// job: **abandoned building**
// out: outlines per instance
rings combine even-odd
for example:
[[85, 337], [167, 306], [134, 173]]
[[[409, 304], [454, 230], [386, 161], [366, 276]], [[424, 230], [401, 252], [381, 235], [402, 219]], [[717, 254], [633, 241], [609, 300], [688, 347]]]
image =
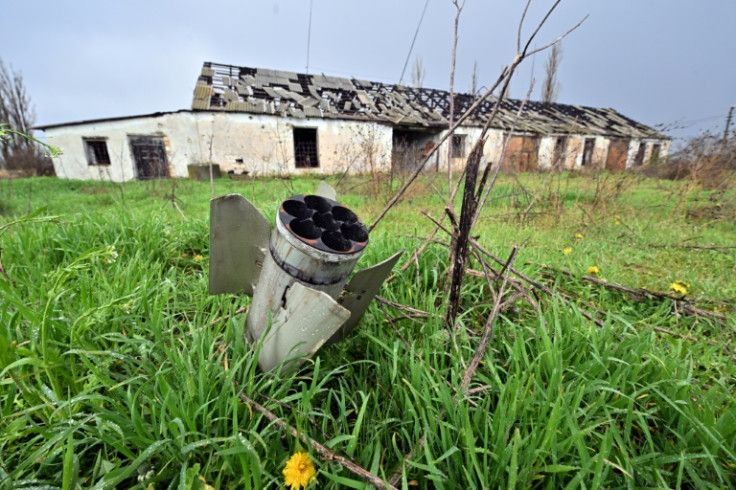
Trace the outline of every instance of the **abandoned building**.
[[[41, 126], [50, 144], [60, 147], [63, 153], [53, 159], [57, 176], [65, 178], [122, 181], [151, 178], [188, 176], [188, 166], [210, 162], [218, 164], [223, 172], [269, 175], [314, 172], [329, 174], [348, 172], [399, 172], [414, 169], [448, 132], [450, 97], [448, 91], [403, 86], [316, 74], [312, 75], [266, 69], [239, 67], [206, 62], [196, 83], [191, 109], [134, 116], [91, 120]], [[501, 160], [506, 139], [508, 143], [502, 165], [510, 170], [529, 171], [538, 169], [591, 167], [618, 170], [639, 166], [667, 155], [669, 138], [612, 110], [551, 103], [527, 102], [517, 118], [521, 100], [504, 100], [491, 126], [484, 154], [485, 163], [495, 164]], [[495, 105], [495, 98], [487, 98], [439, 149], [425, 167], [429, 170], [447, 170], [448, 164], [459, 169]], [[455, 120], [477, 100], [472, 94], [455, 94], [454, 101]]]

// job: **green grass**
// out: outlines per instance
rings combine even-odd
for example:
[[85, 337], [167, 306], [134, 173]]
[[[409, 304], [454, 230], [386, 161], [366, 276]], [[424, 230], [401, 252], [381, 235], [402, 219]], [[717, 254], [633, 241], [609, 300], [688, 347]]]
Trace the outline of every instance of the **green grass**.
[[[456, 391], [493, 302], [483, 278], [467, 277], [460, 320], [465, 327], [452, 338], [442, 323], [447, 251], [432, 244], [414, 265], [383, 287], [382, 296], [431, 313], [426, 320], [395, 319], [404, 344], [374, 301], [352, 338], [322, 350], [294, 374], [264, 374], [257, 369], [254, 349], [242, 342], [244, 315], [215, 320], [248, 304], [247, 297], [207, 295], [209, 182], [161, 181], [119, 184], [39, 179], [0, 181], [0, 227], [43, 207], [40, 213], [0, 230], [3, 264], [12, 283], [0, 276], [0, 480], [2, 488], [203, 488], [280, 488], [284, 464], [298, 445], [239, 399], [240, 390], [304, 433], [384, 479], [399, 469], [403, 488], [526, 488], [671, 487], [734, 488], [736, 484], [736, 370], [733, 350], [736, 249], [682, 248], [691, 245], [728, 247], [736, 243], [733, 194], [712, 195], [683, 183], [611, 175], [583, 176], [567, 174], [549, 184], [542, 175], [501, 176], [476, 232], [484, 246], [502, 257], [519, 245], [516, 268], [575, 299], [571, 308], [558, 299], [538, 295], [539, 313], [521, 301], [498, 318], [490, 347], [470, 386], [478, 392], [457, 402]], [[443, 205], [423, 179], [375, 230], [359, 268], [376, 263], [401, 248], [413, 250], [433, 227], [419, 210], [441, 217]], [[640, 301], [577, 279], [593, 264], [607, 281], [664, 292], [677, 278], [692, 284], [688, 294], [700, 307], [726, 314], [727, 324], [678, 315], [671, 301]], [[217, 181], [217, 193], [240, 192], [272, 219], [282, 199], [317, 188], [318, 179]], [[358, 177], [338, 185], [341, 201], [369, 223], [390, 193], [372, 196]], [[364, 482], [336, 463], [320, 462], [313, 451], [319, 488], [364, 488]], [[579, 311], [590, 303], [607, 312], [603, 328], [585, 319]], [[656, 326], [694, 337], [697, 341], [660, 333]], [[549, 273], [542, 265], [572, 271], [573, 277]], [[526, 216], [521, 215], [531, 201], [524, 189], [540, 195]], [[172, 192], [185, 217], [171, 206]], [[402, 471], [404, 454], [415, 454]]]

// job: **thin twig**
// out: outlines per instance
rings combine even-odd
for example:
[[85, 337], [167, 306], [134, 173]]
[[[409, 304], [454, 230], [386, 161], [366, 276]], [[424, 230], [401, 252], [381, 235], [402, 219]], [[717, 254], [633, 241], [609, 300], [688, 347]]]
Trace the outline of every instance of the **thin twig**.
[[696, 245], [666, 244], [649, 244], [648, 246], [652, 248], [675, 248], [684, 249], [703, 250], [707, 250], [723, 252], [726, 250], [736, 249], [736, 246], [718, 246], [714, 245], [710, 246]]
[[421, 316], [428, 318], [432, 316], [438, 316], [440, 315], [433, 314], [414, 308], [398, 303], [391, 301], [379, 295], [376, 295], [375, 298], [378, 302], [391, 307], [399, 310], [403, 310], [413, 314], [423, 315]]
[[[531, 278], [525, 274], [512, 267], [509, 269], [515, 275], [541, 291], [553, 297], [558, 296], [567, 306], [572, 302], [568, 299], [558, 294], [557, 294], [548, 287]], [[499, 264], [503, 266], [506, 262], [502, 260], [480, 245], [476, 240], [471, 238], [470, 243], [481, 252]], [[580, 309], [580, 313], [586, 318], [594, 322], [600, 327], [604, 325], [602, 321], [584, 310]]]
[[385, 482], [380, 478], [354, 462], [336, 453], [308, 436], [303, 432], [299, 431], [282, 420], [272, 412], [267, 409], [253, 400], [241, 391], [239, 394], [240, 399], [252, 407], [281, 430], [300, 440], [315, 450], [322, 461], [331, 462], [336, 462], [354, 474], [362, 478], [369, 483], [379, 489], [397, 489], [393, 484]]
[[173, 206], [179, 213], [185, 221], [188, 221], [188, 219], [181, 209], [177, 203], [175, 198], [172, 193], [172, 195], [171, 202]]
[[[500, 310], [501, 302], [509, 277], [509, 273], [516, 256], [518, 249], [514, 247], [504, 267], [505, 272], [502, 284], [496, 296], [493, 308], [486, 322], [481, 340], [477, 348], [473, 359], [461, 378], [460, 389], [464, 390], [473, 378], [482, 358], [484, 356], [493, 331], [493, 325], [497, 315]], [[491, 277], [486, 277], [489, 281]]]
[[495, 91], [508, 75], [508, 67], [506, 67], [493, 85], [479, 98], [471, 105], [468, 109], [449, 129], [447, 133], [441, 137], [437, 144], [432, 148], [394, 196], [390, 200], [369, 227], [369, 231], [372, 231], [388, 212], [399, 200], [421, 172], [426, 164], [455, 130], [459, 126]]
[[[455, 17], [454, 25], [453, 48], [452, 50], [449, 89], [449, 114], [448, 116], [449, 126], [453, 126], [454, 114], [454, 103], [455, 99], [454, 92], [454, 86], [457, 52], [459, 21], [461, 13], [465, 5], [465, 0], [462, 0], [462, 5], [457, 0], [453, 0], [453, 4], [457, 10]], [[448, 166], [448, 190], [453, 188], [452, 150], [453, 146], [451, 142], [448, 146], [447, 158]]]
[[233, 313], [231, 314], [227, 314], [217, 318], [211, 322], [210, 321], [210, 326], [213, 326], [218, 324], [229, 319], [233, 316], [239, 315], [244, 313], [247, 312], [250, 306], [246, 306], [237, 310]]
[[487, 167], [481, 182], [481, 186], [479, 190], [479, 194], [483, 193], [483, 196], [478, 205], [473, 218], [473, 227], [475, 225], [487, 200], [492, 189], [494, 188], [496, 180], [505, 159], [511, 139], [512, 135], [516, 128], [517, 123], [525, 106], [529, 99], [534, 85], [532, 82], [524, 99], [520, 105], [518, 110], [515, 116], [510, 130], [505, 137], [504, 144], [499, 160], [497, 164], [492, 178], [484, 193], [482, 192], [487, 180], [490, 167]]
[[[668, 299], [673, 301], [676, 308], [680, 308], [683, 312], [693, 316], [702, 316], [716, 320], [725, 325], [727, 322], [727, 317], [719, 313], [713, 312], [696, 307], [691, 302], [684, 298], [666, 293], [652, 291], [642, 288], [632, 288], [619, 284], [604, 280], [594, 276], [588, 275], [582, 275], [580, 279], [606, 288], [615, 290], [629, 294], [640, 299], [652, 299], [663, 300]], [[560, 273], [568, 277], [575, 278], [576, 276], [569, 270], [553, 268], [549, 266], [542, 266], [543, 268]]]

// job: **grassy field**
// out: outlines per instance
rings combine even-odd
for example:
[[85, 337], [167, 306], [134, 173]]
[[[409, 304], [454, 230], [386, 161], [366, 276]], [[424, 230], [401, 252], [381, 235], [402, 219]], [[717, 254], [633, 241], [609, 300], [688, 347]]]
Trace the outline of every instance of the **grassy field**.
[[[466, 392], [458, 389], [475, 350], [494, 299], [484, 277], [467, 275], [457, 331], [443, 325], [448, 250], [435, 242], [414, 263], [382, 288], [381, 297], [425, 312], [417, 318], [374, 301], [352, 338], [322, 350], [294, 374], [264, 374], [258, 370], [253, 350], [242, 341], [246, 297], [207, 295], [209, 182], [156, 181], [122, 184], [36, 179], [0, 181], [0, 256], [5, 271], [0, 281], [0, 488], [280, 488], [285, 462], [300, 448], [309, 452], [317, 469], [316, 488], [365, 488], [365, 481], [335, 461], [320, 460], [314, 449], [283, 432], [239, 396], [243, 393], [307, 436], [387, 482], [395, 474], [398, 488], [463, 488], [736, 487], [736, 356], [733, 343], [736, 326], [736, 196], [733, 191], [713, 193], [688, 183], [645, 179], [631, 174], [501, 175], [474, 233], [485, 248], [504, 258], [518, 245], [515, 267], [556, 292], [549, 296], [536, 289], [530, 294], [538, 309], [522, 298], [497, 318], [488, 349]], [[446, 175], [421, 177], [402, 202], [378, 225], [358, 268], [374, 264], [400, 249], [415, 250], [433, 227], [423, 210], [440, 219], [443, 207], [432, 186], [446, 186]], [[241, 192], [272, 220], [281, 201], [292, 194], [314, 192], [317, 178], [216, 181], [216, 193]], [[370, 223], [392, 193], [383, 182], [378, 189], [365, 179], [330, 180], [344, 204]], [[639, 298], [606, 283], [679, 296], [670, 286], [677, 282], [687, 290], [686, 304], [667, 297]], [[682, 307], [689, 303], [711, 316], [692, 316]], [[593, 265], [602, 284], [583, 279]], [[585, 312], [598, 316], [599, 325], [583, 317]]]

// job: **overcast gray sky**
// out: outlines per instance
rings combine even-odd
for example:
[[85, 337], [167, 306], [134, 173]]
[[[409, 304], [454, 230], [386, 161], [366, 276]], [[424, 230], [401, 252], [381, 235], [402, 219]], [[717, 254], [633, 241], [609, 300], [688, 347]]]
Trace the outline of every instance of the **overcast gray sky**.
[[[35, 106], [37, 125], [189, 108], [196, 80], [203, 61], [305, 72], [311, 0], [168, 0], [82, 1], [0, 0], [0, 57], [22, 74]], [[665, 124], [671, 137], [694, 135], [704, 128], [722, 132], [729, 107], [736, 103], [736, 0], [563, 0], [534, 44], [542, 45], [560, 35], [589, 13], [588, 19], [563, 42], [563, 58], [558, 72], [561, 83], [559, 102], [616, 109], [623, 114], [648, 125]], [[397, 84], [426, 0], [313, 0], [308, 72], [353, 77]], [[490, 85], [515, 55], [518, 22], [526, 2], [519, 0], [467, 0], [461, 15], [455, 87], [459, 91], [468, 91], [475, 62], [480, 86]], [[426, 71], [423, 87], [448, 89], [455, 9], [450, 0], [428, 0], [428, 5], [403, 82], [411, 84], [410, 70], [419, 56]], [[512, 86], [512, 97], [523, 98], [533, 76], [538, 82], [532, 97], [538, 100], [546, 56], [544, 52], [523, 66]], [[534, 0], [521, 34], [528, 36], [551, 4], [551, 0]]]

